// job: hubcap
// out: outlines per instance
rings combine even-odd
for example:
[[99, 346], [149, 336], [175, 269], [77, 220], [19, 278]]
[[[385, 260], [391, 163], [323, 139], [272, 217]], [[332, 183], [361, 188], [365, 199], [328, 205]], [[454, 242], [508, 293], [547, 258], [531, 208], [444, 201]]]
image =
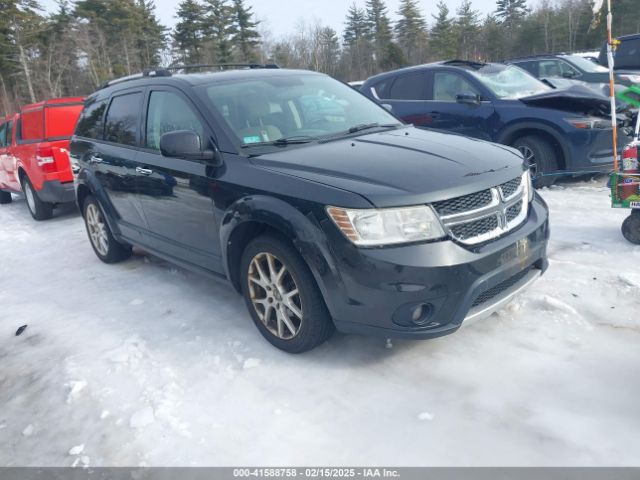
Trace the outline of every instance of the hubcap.
[[531, 148], [525, 145], [521, 145], [517, 147], [519, 151], [523, 154], [523, 156], [529, 167], [532, 177], [535, 177], [537, 174], [537, 167], [536, 163], [535, 155]]
[[24, 191], [28, 206], [32, 213], [35, 213], [36, 208], [35, 203], [35, 199], [33, 190], [31, 188], [30, 184], [25, 180], [23, 189]]
[[284, 264], [275, 256], [269, 253], [263, 252], [256, 255], [250, 263], [248, 275], [248, 283], [250, 298], [257, 315], [269, 331], [275, 336], [281, 339], [289, 340], [295, 337], [298, 333], [303, 320], [303, 311], [298, 288], [291, 274]]
[[101, 212], [95, 204], [91, 203], [87, 208], [86, 213], [86, 223], [88, 228], [88, 232], [92, 243], [95, 248], [101, 255], [106, 256], [108, 253], [108, 238], [105, 224], [103, 220]]

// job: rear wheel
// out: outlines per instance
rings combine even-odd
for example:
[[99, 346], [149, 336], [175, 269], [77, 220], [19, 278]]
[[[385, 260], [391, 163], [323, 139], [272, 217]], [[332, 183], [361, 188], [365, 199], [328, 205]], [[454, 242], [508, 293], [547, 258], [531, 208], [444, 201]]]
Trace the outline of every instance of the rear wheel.
[[555, 172], [559, 169], [559, 164], [556, 151], [551, 143], [544, 138], [538, 135], [529, 135], [518, 138], [511, 145], [516, 148], [522, 153], [530, 168], [534, 185], [537, 188], [552, 186], [555, 181], [556, 177], [551, 175], [544, 175]]
[[295, 249], [287, 242], [275, 236], [265, 235], [252, 240], [244, 251], [241, 262], [241, 272], [242, 290], [246, 304], [257, 327], [263, 336], [274, 346], [289, 353], [300, 353], [311, 350], [328, 339], [334, 331], [334, 326], [321, 293], [307, 265]]
[[53, 215], [53, 204], [48, 203], [41, 200], [28, 177], [25, 174], [22, 178], [22, 187], [27, 203], [30, 212], [34, 219], [40, 221], [50, 219]]
[[621, 228], [622, 233], [625, 239], [630, 242], [637, 245], [640, 244], [640, 211], [634, 210], [624, 221]]
[[115, 239], [109, 227], [104, 218], [102, 210], [93, 196], [89, 195], [85, 199], [83, 207], [83, 214], [88, 235], [92, 246], [97, 256], [104, 262], [109, 264], [119, 262], [130, 257], [132, 252], [131, 247], [120, 243]]
[[2, 191], [0, 191], [0, 204], [7, 204], [12, 202], [12, 198], [11, 193]]

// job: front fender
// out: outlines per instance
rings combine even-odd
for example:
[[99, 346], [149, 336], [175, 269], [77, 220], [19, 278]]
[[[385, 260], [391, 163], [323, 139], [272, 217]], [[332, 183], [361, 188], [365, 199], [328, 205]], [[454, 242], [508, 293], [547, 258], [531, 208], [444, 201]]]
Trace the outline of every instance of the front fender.
[[[283, 200], [268, 196], [257, 195], [242, 198], [230, 206], [223, 214], [220, 231], [220, 242], [225, 274], [238, 291], [239, 283], [234, 271], [234, 259], [242, 252], [233, 251], [234, 243], [242, 242], [242, 238], [235, 235], [243, 226], [260, 224], [277, 231], [290, 240], [308, 265], [325, 299], [328, 300], [327, 292], [341, 282], [338, 271], [325, 234], [321, 227], [318, 212], [314, 213], [312, 207], [306, 215], [299, 210]], [[331, 307], [327, 301], [330, 311]]]
[[539, 130], [551, 136], [558, 144], [562, 150], [563, 155], [568, 167], [571, 161], [571, 157], [567, 142], [563, 133], [549, 124], [536, 121], [515, 121], [504, 126], [498, 134], [496, 141], [502, 144], [509, 145], [511, 141], [515, 139], [514, 137], [519, 131], [532, 130]]

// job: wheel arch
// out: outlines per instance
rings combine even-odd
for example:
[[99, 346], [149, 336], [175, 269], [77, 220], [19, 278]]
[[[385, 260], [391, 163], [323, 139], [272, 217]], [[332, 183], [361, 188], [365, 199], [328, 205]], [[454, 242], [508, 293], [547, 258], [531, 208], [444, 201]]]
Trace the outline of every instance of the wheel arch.
[[222, 259], [226, 275], [236, 291], [241, 292], [240, 277], [240, 260], [245, 249], [251, 240], [262, 234], [270, 232], [289, 241], [303, 258], [326, 299], [325, 281], [327, 276], [337, 271], [323, 231], [317, 218], [312, 213], [305, 215], [299, 210], [282, 200], [266, 196], [250, 196], [237, 201], [224, 213], [220, 230], [220, 240]]
[[501, 131], [497, 140], [500, 144], [511, 145], [517, 139], [525, 136], [536, 135], [542, 137], [551, 143], [558, 156], [558, 166], [560, 170], [566, 170], [570, 162], [570, 153], [568, 147], [561, 134], [552, 127], [541, 123], [533, 122], [523, 122], [510, 125]]

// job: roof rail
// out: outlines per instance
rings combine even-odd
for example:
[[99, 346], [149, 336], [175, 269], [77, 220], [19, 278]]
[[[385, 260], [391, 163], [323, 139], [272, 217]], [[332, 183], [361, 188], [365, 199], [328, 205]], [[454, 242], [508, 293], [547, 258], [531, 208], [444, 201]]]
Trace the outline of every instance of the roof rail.
[[142, 72], [110, 80], [102, 84], [98, 89], [103, 89], [113, 85], [146, 77], [167, 77], [172, 76], [172, 71], [182, 70], [211, 69], [216, 69], [220, 71], [232, 68], [259, 69], [279, 69], [280, 67], [276, 64], [241, 63], [223, 63], [219, 64], [206, 64], [174, 65], [167, 67], [162, 67], [146, 69]]

